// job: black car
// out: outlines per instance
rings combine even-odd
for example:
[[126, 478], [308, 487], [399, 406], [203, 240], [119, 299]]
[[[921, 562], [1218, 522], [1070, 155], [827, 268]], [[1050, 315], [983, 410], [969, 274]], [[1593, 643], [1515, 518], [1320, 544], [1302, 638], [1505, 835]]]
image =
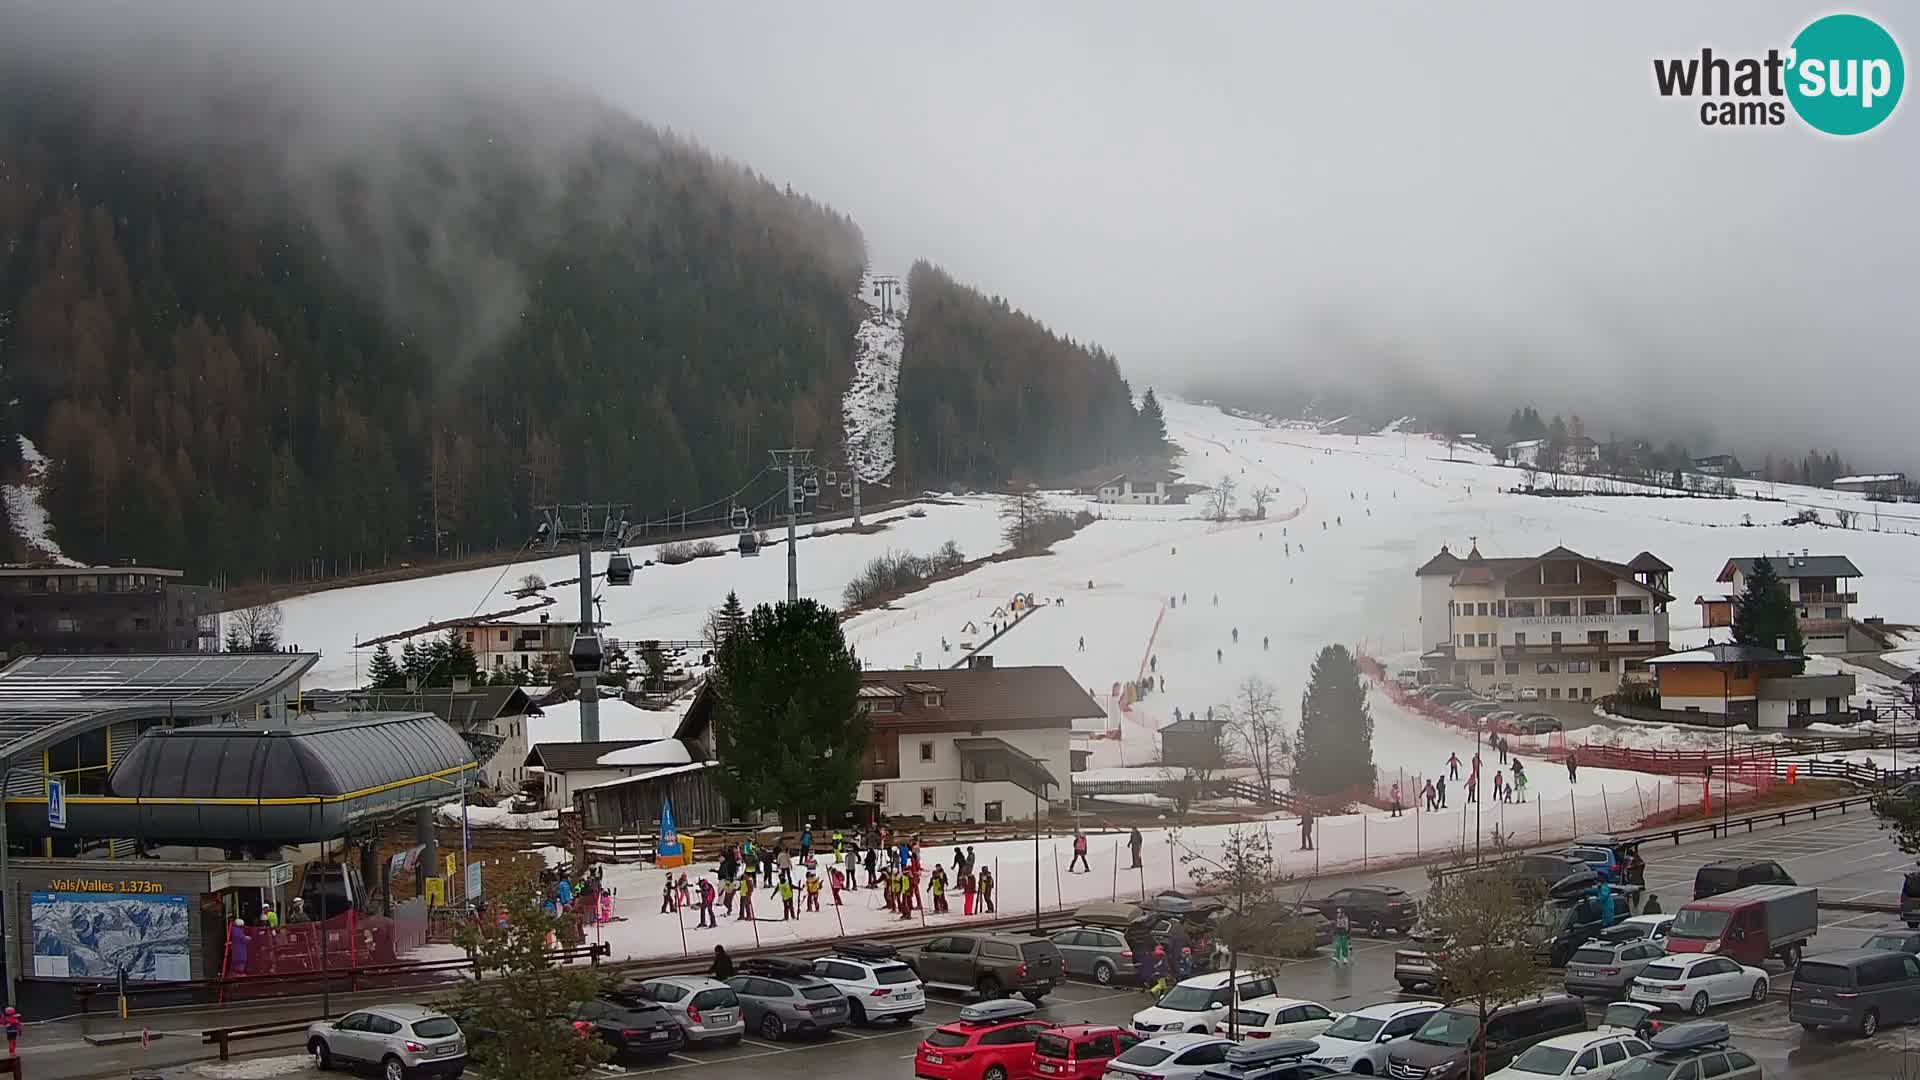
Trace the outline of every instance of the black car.
[[1389, 886], [1355, 886], [1336, 890], [1323, 898], [1306, 901], [1303, 906], [1317, 911], [1332, 920], [1337, 910], [1344, 910], [1351, 925], [1357, 930], [1363, 929], [1376, 936], [1388, 931], [1403, 934], [1414, 926], [1418, 918], [1418, 904], [1407, 891]]
[[612, 993], [603, 997], [577, 1004], [570, 1014], [576, 1028], [586, 1025], [613, 1050], [613, 1060], [660, 1060], [684, 1044], [685, 1038], [680, 1026], [667, 1010], [649, 999], [635, 994]]
[[1538, 896], [1577, 895], [1590, 889], [1597, 883], [1597, 877], [1587, 863], [1574, 857], [1553, 853], [1518, 855], [1495, 864], [1494, 872], [1512, 877]]
[[1446, 1077], [1456, 1072], [1462, 1075], [1471, 1045], [1484, 1045], [1485, 1071], [1490, 1074], [1509, 1065], [1522, 1051], [1551, 1037], [1587, 1030], [1585, 1006], [1577, 999], [1562, 995], [1550, 995], [1501, 1006], [1490, 1014], [1483, 1034], [1477, 1011], [1470, 1005], [1454, 1005], [1431, 1014], [1421, 1028], [1388, 1053], [1388, 1077]]
[[1769, 860], [1745, 860], [1729, 859], [1708, 863], [1696, 871], [1693, 899], [1702, 899], [1751, 885], [1768, 884], [1793, 885], [1797, 884], [1779, 863]]

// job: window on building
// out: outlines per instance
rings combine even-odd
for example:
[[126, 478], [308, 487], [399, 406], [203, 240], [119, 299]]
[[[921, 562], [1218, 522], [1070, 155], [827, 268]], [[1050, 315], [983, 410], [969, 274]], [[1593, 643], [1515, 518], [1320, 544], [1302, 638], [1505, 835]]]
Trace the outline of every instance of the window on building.
[[1587, 660], [1569, 660], [1565, 666], [1566, 672], [1570, 674], [1585, 674], [1591, 672], [1591, 662]]
[[1590, 701], [1592, 698], [1592, 687], [1581, 687], [1581, 699], [1584, 701]]
[[1603, 673], [1611, 672], [1611, 660], [1603, 659], [1598, 662], [1598, 670]]
[[1604, 630], [1592, 630], [1587, 632], [1587, 642], [1590, 644], [1606, 644], [1608, 640], [1608, 633]]
[[1519, 674], [1520, 665], [1516, 662], [1509, 662], [1504, 665], [1504, 673], [1511, 676]]
[[872, 711], [876, 713], [886, 713], [890, 714], [899, 712], [899, 707], [897, 699], [889, 698], [872, 699]]
[[145, 617], [136, 616], [133, 620], [133, 625], [136, 630], [146, 630], [150, 628], [150, 620]]
[[930, 741], [922, 741], [919, 745], [919, 760], [924, 763], [934, 761], [934, 744]]
[[940, 708], [943, 702], [943, 695], [939, 694], [929, 693], [924, 696], [923, 704], [928, 708]]
[[1644, 614], [1644, 599], [1637, 597], [1619, 597], [1617, 601], [1617, 609], [1619, 614], [1626, 615], [1635, 615]]
[[54, 619], [54, 628], [56, 632], [70, 633], [78, 630], [78, 620], [68, 616], [61, 616]]
[[884, 806], [887, 800], [887, 785], [880, 783], [875, 783], [872, 787], [872, 798], [875, 804]]
[[1468, 665], [1464, 663], [1456, 663], [1454, 666], [1454, 672], [1456, 677], [1464, 679], [1467, 674], [1468, 669]]
[[475, 631], [469, 629], [464, 632], [464, 638], [466, 643], [470, 645], [475, 642]]
[[1559, 631], [1553, 631], [1550, 635], [1551, 644], [1558, 646], [1563, 643], [1563, 634]]
[[1830, 714], [1835, 714], [1841, 712], [1841, 699], [1838, 697], [1830, 697], [1826, 699], [1826, 711]]
[[1543, 562], [1541, 566], [1541, 583], [1548, 585], [1571, 585], [1579, 583], [1579, 565], [1576, 561], [1556, 559]]
[[937, 794], [937, 788], [930, 786], [920, 787], [920, 807], [925, 808], [931, 808], [936, 806]]
[[1461, 647], [1471, 647], [1473, 643], [1473, 635], [1464, 633], [1459, 635], [1460, 641], [1459, 643]]
[[1811, 715], [1811, 699], [1795, 699], [1794, 703], [1795, 709], [1795, 715], [1804, 716]]
[[1582, 601], [1582, 613], [1589, 616], [1604, 615], [1609, 614], [1609, 601], [1605, 599], [1595, 599], [1589, 598]]
[[1637, 629], [1628, 629], [1628, 642], [1632, 643], [1636, 643], [1640, 641], [1640, 631]]
[[1482, 633], [1477, 635], [1477, 643], [1479, 647], [1491, 647], [1491, 634]]
[[874, 745], [874, 764], [877, 766], [886, 766], [886, 757], [884, 745], [880, 744]]
[[1571, 616], [1573, 612], [1573, 602], [1569, 600], [1549, 600], [1547, 614], [1551, 616]]
[[1843, 609], [1839, 607], [1825, 607], [1823, 617], [1827, 619], [1837, 619], [1842, 617]]
[[1527, 636], [1525, 632], [1515, 632], [1514, 637], [1514, 644], [1517, 646], [1524, 646], [1527, 642]]
[[1485, 603], [1477, 603], [1477, 614], [1480, 616], [1487, 616], [1489, 613], [1489, 604]]
[[1495, 672], [1495, 664], [1491, 663], [1483, 663], [1481, 666], [1481, 675], [1493, 675]]
[[1521, 618], [1526, 617], [1536, 617], [1538, 613], [1538, 605], [1536, 601], [1530, 600], [1510, 600], [1508, 604], [1508, 612], [1511, 617]]
[[1561, 688], [1557, 687], [1550, 688], [1550, 699], [1559, 699], [1561, 696]]
[[1536, 664], [1536, 674], [1549, 675], [1558, 673], [1558, 667], [1555, 663], [1549, 662], [1540, 662]]
[[498, 641], [502, 643], [510, 642], [510, 630], [506, 629], [502, 629], [498, 631]]

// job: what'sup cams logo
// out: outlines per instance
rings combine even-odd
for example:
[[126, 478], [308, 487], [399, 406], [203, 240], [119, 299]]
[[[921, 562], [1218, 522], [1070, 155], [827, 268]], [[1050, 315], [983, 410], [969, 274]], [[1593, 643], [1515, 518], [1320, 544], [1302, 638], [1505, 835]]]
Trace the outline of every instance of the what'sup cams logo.
[[1655, 86], [1662, 97], [1699, 98], [1699, 123], [1709, 126], [1778, 126], [1787, 123], [1788, 106], [1808, 127], [1833, 136], [1861, 135], [1883, 123], [1897, 107], [1904, 85], [1904, 63], [1897, 42], [1878, 22], [1855, 14], [1834, 14], [1818, 19], [1802, 29], [1785, 51], [1770, 48], [1764, 57], [1727, 58], [1703, 47], [1697, 57], [1654, 59]]

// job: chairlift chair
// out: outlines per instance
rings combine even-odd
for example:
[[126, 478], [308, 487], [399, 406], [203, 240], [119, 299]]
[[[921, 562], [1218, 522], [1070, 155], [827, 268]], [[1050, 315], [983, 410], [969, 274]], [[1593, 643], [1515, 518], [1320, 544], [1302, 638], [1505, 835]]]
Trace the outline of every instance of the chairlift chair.
[[615, 552], [610, 556], [606, 571], [606, 579], [609, 586], [630, 586], [633, 575], [633, 564], [629, 555], [624, 552]]

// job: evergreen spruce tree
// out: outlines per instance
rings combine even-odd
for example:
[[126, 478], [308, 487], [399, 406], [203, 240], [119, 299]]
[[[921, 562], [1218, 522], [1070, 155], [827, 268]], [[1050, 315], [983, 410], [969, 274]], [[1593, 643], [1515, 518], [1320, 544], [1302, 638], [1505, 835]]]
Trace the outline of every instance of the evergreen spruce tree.
[[[1784, 639], [1789, 654], [1804, 655], [1804, 644], [1796, 614], [1787, 589], [1770, 560], [1763, 556], [1756, 560], [1741, 595], [1737, 598], [1732, 629], [1734, 641], [1738, 644], [1772, 650]], [[1805, 668], [1803, 660], [1795, 666], [1796, 673]]]
[[714, 695], [713, 724], [721, 770], [716, 780], [733, 807], [776, 810], [788, 827], [797, 827], [805, 815], [838, 812], [854, 798], [869, 734], [869, 717], [857, 708], [861, 668], [846, 643], [837, 614], [812, 599], [756, 607], [722, 645], [711, 682]]
[[236, 623], [229, 621], [224, 631], [223, 644], [224, 651], [231, 653], [245, 653], [251, 651], [251, 642]]
[[1324, 646], [1312, 664], [1309, 686], [1303, 696], [1300, 725], [1296, 741], [1296, 785], [1311, 794], [1346, 795], [1359, 786], [1370, 786], [1376, 778], [1372, 752], [1373, 721], [1366, 702], [1365, 690], [1353, 658], [1343, 645]]
[[1166, 440], [1166, 429], [1163, 411], [1154, 389], [1150, 388], [1145, 392], [1139, 412], [1139, 426], [1143, 448], [1151, 452], [1159, 452], [1164, 448]]
[[416, 687], [425, 686], [425, 679], [430, 658], [410, 638], [404, 642], [401, 657], [401, 682], [399, 688], [405, 688], [407, 678], [413, 679]]
[[477, 657], [472, 647], [466, 642], [464, 631], [457, 627], [447, 629], [443, 645], [445, 657], [441, 670], [434, 672], [434, 686], [449, 686], [454, 678], [462, 676], [472, 681], [478, 670]]
[[368, 688], [377, 690], [400, 688], [404, 686], [404, 676], [387, 644], [382, 643], [376, 649], [368, 667]]
[[730, 590], [721, 606], [714, 614], [712, 620], [712, 630], [713, 644], [717, 647], [745, 621], [746, 613], [736, 591]]

